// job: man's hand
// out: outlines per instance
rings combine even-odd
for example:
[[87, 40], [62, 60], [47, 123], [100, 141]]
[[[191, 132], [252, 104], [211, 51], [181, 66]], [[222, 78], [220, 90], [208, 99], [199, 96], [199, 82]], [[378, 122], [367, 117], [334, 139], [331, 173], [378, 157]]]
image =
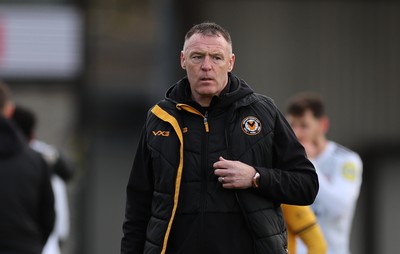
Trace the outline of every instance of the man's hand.
[[256, 174], [256, 170], [251, 166], [241, 162], [237, 161], [227, 160], [220, 156], [219, 161], [215, 162], [213, 166], [215, 170], [214, 173], [218, 177], [218, 181], [221, 182], [223, 187], [229, 189], [244, 189], [252, 187], [252, 180], [255, 174]]

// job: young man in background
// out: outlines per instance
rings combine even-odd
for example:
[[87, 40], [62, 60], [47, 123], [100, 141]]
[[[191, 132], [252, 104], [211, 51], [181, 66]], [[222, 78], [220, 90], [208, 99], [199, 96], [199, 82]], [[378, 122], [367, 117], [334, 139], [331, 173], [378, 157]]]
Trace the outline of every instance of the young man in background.
[[[319, 95], [311, 93], [304, 93], [293, 97], [289, 102], [287, 108], [287, 118], [297, 137], [305, 148], [308, 156], [313, 163], [317, 171], [319, 178], [320, 189], [316, 199], [312, 207], [328, 245], [328, 254], [350, 254], [350, 233], [354, 214], [362, 180], [362, 162], [358, 154], [336, 143], [327, 139], [326, 135], [329, 127], [329, 120], [326, 114], [324, 102]], [[304, 254], [307, 252], [299, 242], [298, 254]]]

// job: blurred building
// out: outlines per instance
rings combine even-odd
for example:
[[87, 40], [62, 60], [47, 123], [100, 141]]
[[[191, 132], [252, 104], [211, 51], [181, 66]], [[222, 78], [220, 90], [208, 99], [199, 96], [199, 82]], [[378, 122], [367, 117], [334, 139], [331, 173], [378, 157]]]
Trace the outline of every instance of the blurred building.
[[106, 0], [0, 0], [0, 78], [10, 84], [16, 101], [35, 110], [39, 117], [38, 134], [40, 138], [61, 148], [74, 160], [79, 169], [73, 182], [69, 187], [73, 222], [70, 239], [64, 246], [64, 254], [118, 253], [124, 215], [125, 190], [139, 134], [148, 108], [164, 96], [164, 91], [185, 73], [180, 69], [179, 56], [185, 31], [194, 24], [207, 20], [218, 22], [231, 32], [236, 60], [234, 72], [246, 80], [256, 91], [271, 96], [283, 111], [287, 97], [302, 90], [320, 92], [326, 99], [331, 122], [329, 137], [359, 152], [364, 160], [364, 179], [352, 236], [352, 249], [354, 254], [394, 253], [400, 246], [396, 238], [396, 229], [400, 227], [400, 222], [396, 218], [400, 208], [395, 196], [400, 190], [398, 185], [400, 161], [400, 118], [396, 112], [400, 107], [400, 77], [397, 73], [400, 68], [400, 3], [393, 1], [342, 1], [338, 0], [320, 1], [265, 1], [257, 0], [245, 1], [209, 0], [204, 1], [162, 0]]

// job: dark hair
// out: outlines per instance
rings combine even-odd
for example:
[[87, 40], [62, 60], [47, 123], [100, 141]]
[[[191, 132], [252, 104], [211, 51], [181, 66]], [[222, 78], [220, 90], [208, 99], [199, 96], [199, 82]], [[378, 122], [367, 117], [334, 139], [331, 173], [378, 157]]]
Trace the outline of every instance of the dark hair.
[[7, 85], [4, 83], [0, 81], [0, 115], [2, 111], [3, 113], [4, 107], [5, 109], [6, 103], [10, 100], [11, 94], [10, 96], [10, 91]]
[[27, 139], [31, 138], [34, 131], [34, 129], [36, 125], [36, 117], [34, 113], [30, 110], [29, 109], [19, 105], [17, 105], [14, 112], [12, 116], [12, 119], [14, 122], [20, 129]]
[[293, 97], [288, 101], [287, 108], [287, 112], [289, 115], [296, 116], [302, 116], [308, 110], [310, 110], [314, 116], [314, 117], [319, 118], [325, 116], [325, 108], [323, 100], [321, 96], [317, 94], [313, 93], [302, 93]]
[[186, 41], [195, 34], [200, 34], [204, 36], [223, 36], [226, 41], [232, 46], [232, 42], [231, 37], [229, 33], [226, 29], [215, 23], [207, 21], [193, 26], [186, 34], [185, 37], [185, 41]]

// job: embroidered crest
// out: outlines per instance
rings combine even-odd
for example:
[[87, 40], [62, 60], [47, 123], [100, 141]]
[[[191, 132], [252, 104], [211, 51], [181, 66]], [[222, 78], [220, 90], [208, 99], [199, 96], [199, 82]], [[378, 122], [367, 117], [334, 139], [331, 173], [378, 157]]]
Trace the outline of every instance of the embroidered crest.
[[243, 131], [248, 135], [257, 135], [261, 130], [262, 126], [260, 121], [256, 117], [252, 116], [247, 116], [249, 117], [244, 118], [241, 125]]

